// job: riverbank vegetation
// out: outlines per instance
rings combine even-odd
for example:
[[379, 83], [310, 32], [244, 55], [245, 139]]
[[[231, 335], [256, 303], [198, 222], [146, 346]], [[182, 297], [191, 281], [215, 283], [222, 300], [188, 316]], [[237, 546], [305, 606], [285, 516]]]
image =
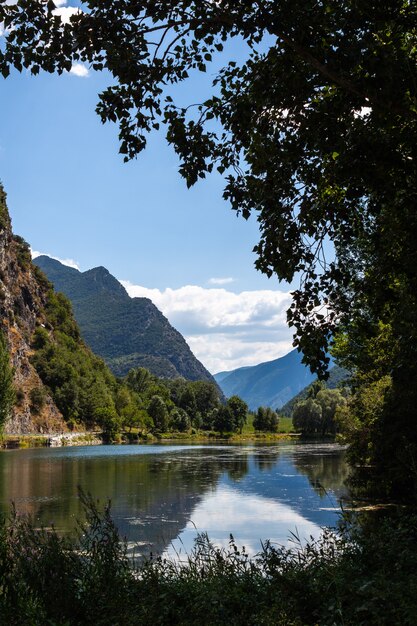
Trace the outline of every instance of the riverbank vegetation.
[[417, 612], [417, 576], [415, 565], [417, 554], [417, 521], [416, 517], [393, 514], [377, 524], [368, 524], [367, 532], [358, 524], [346, 524], [339, 534], [326, 530], [320, 539], [301, 545], [295, 537], [293, 546], [286, 548], [265, 543], [262, 552], [252, 559], [231, 540], [227, 550], [214, 547], [204, 534], [198, 538], [193, 551], [184, 562], [173, 562], [160, 558], [140, 563], [128, 558], [126, 545], [119, 536], [107, 506], [102, 513], [91, 498], [81, 494], [86, 510], [86, 521], [72, 538], [59, 536], [53, 529], [38, 529], [29, 519], [15, 514], [0, 527], [0, 621], [11, 626], [78, 625], [92, 626], [201, 625], [326, 626], [391, 626], [395, 624], [414, 625]]

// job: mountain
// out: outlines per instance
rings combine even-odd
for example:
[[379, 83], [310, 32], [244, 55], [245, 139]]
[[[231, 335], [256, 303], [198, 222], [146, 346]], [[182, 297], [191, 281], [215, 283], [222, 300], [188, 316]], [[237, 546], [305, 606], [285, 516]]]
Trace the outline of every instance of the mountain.
[[[311, 373], [310, 369], [301, 362], [302, 356], [297, 350], [293, 350], [283, 357], [253, 366], [246, 366], [228, 372], [224, 371], [214, 374], [215, 379], [226, 397], [229, 397], [236, 394], [246, 401], [250, 409], [254, 410], [261, 406], [269, 406], [287, 415], [291, 414], [293, 404], [297, 401], [304, 399], [307, 395], [309, 385], [317, 378]], [[330, 362], [329, 378], [325, 385], [330, 388], [335, 388], [347, 377], [348, 372]]]
[[7, 433], [19, 434], [65, 432], [70, 422], [72, 428], [82, 428], [97, 422], [101, 413], [114, 411], [117, 391], [117, 382], [102, 360], [95, 356], [82, 340], [68, 301], [63, 295], [54, 292], [51, 284], [37, 266], [32, 263], [29, 245], [20, 237], [13, 234], [4, 190], [0, 183], [0, 423], [0, 429]]
[[296, 349], [283, 357], [254, 366], [244, 367], [228, 372], [220, 372], [213, 376], [227, 398], [236, 394], [246, 401], [250, 409], [254, 410], [260, 406], [269, 406], [275, 409], [280, 408], [301, 390], [312, 382], [316, 378], [301, 361], [302, 356]]
[[56, 290], [65, 294], [70, 300], [83, 338], [93, 351], [104, 359], [112, 371], [118, 376], [124, 376], [133, 367], [145, 367], [159, 377], [170, 378], [183, 377], [190, 380], [206, 380], [214, 383], [213, 377], [195, 357], [183, 337], [148, 298], [131, 298], [121, 284], [102, 266], [83, 272], [64, 265], [58, 261], [46, 256], [40, 256], [33, 260], [53, 284]]

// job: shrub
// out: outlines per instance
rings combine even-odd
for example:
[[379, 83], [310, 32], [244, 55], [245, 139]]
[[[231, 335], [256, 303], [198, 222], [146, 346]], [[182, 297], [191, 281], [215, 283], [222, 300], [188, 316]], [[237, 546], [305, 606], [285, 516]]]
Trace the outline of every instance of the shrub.
[[17, 249], [17, 259], [19, 266], [23, 269], [27, 269], [31, 262], [31, 255], [30, 248], [29, 244], [25, 241], [23, 237], [17, 235], [13, 235], [13, 239], [16, 245]]
[[0, 432], [1, 432], [5, 423], [11, 412], [15, 399], [15, 389], [13, 383], [13, 369], [10, 363], [10, 358], [8, 349], [4, 335], [2, 331], [0, 331]]
[[259, 407], [254, 417], [253, 422], [254, 429], [260, 431], [277, 432], [279, 424], [279, 418], [276, 412], [269, 407]]
[[19, 407], [21, 405], [24, 399], [25, 395], [23, 390], [19, 387], [16, 390], [16, 403]]
[[31, 390], [29, 395], [30, 399], [30, 408], [33, 413], [39, 413], [42, 409], [45, 403], [46, 397], [46, 391], [40, 387], [36, 387]]

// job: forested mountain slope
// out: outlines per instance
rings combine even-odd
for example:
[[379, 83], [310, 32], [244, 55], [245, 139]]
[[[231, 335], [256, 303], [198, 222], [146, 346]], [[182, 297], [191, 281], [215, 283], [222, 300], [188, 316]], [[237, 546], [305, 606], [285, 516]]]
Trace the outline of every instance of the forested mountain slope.
[[54, 285], [56, 290], [65, 294], [71, 301], [83, 338], [95, 353], [101, 356], [116, 375], [123, 376], [133, 367], [145, 367], [157, 376], [167, 378], [183, 377], [190, 380], [205, 380], [213, 382], [213, 377], [197, 359], [193, 354], [182, 335], [175, 329], [151, 301], [146, 298], [131, 298], [121, 284], [102, 266], [83, 272], [66, 266], [57, 261], [46, 256], [39, 256], [34, 261]]

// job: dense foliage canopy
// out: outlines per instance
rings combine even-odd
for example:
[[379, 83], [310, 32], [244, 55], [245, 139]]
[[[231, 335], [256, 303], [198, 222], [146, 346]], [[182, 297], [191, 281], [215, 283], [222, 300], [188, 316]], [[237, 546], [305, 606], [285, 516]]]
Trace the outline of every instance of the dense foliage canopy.
[[[87, 62], [95, 70], [109, 69], [114, 81], [100, 96], [97, 111], [102, 120], [119, 123], [122, 154], [129, 160], [145, 147], [147, 133], [166, 123], [167, 137], [181, 159], [180, 172], [190, 186], [215, 168], [226, 176], [224, 196], [244, 218], [256, 212], [261, 234], [256, 263], [259, 270], [286, 280], [301, 276], [288, 317], [296, 332], [295, 340], [313, 369], [324, 375], [329, 345], [339, 333], [338, 358], [354, 372], [356, 389], [364, 388], [389, 375], [391, 381], [382, 409], [369, 428], [361, 426], [361, 415], [354, 414], [361, 438], [366, 438], [364, 464], [374, 467], [377, 484], [383, 484], [387, 494], [417, 495], [417, 433], [415, 417], [417, 402], [417, 248], [416, 244], [417, 120], [417, 6], [408, 0], [320, 0], [201, 1], [187, 0], [121, 0], [80, 2], [81, 10], [64, 25], [51, 2], [22, 0], [16, 5], [0, 3], [0, 19], [9, 30], [0, 55], [0, 70], [6, 77], [12, 68], [64, 72], [75, 61]], [[240, 64], [230, 60], [215, 77], [211, 96], [199, 104], [176, 105], [169, 87], [187, 79], [193, 71], [204, 71], [229, 38], [243, 40], [248, 58]]]
[[279, 420], [277, 413], [269, 407], [259, 407], [256, 413], [253, 421], [253, 425], [256, 430], [275, 432], [278, 430]]
[[6, 421], [10, 416], [11, 410], [16, 398], [16, 394], [13, 382], [13, 370], [10, 364], [9, 354], [4, 336], [2, 331], [0, 331], [0, 435]]
[[347, 403], [345, 398], [339, 389], [328, 389], [315, 384], [310, 387], [310, 392], [306, 400], [302, 400], [295, 404], [293, 411], [293, 423], [295, 428], [300, 430], [304, 434], [311, 434], [324, 436], [337, 434], [338, 426], [337, 415], [341, 408], [345, 408]]

